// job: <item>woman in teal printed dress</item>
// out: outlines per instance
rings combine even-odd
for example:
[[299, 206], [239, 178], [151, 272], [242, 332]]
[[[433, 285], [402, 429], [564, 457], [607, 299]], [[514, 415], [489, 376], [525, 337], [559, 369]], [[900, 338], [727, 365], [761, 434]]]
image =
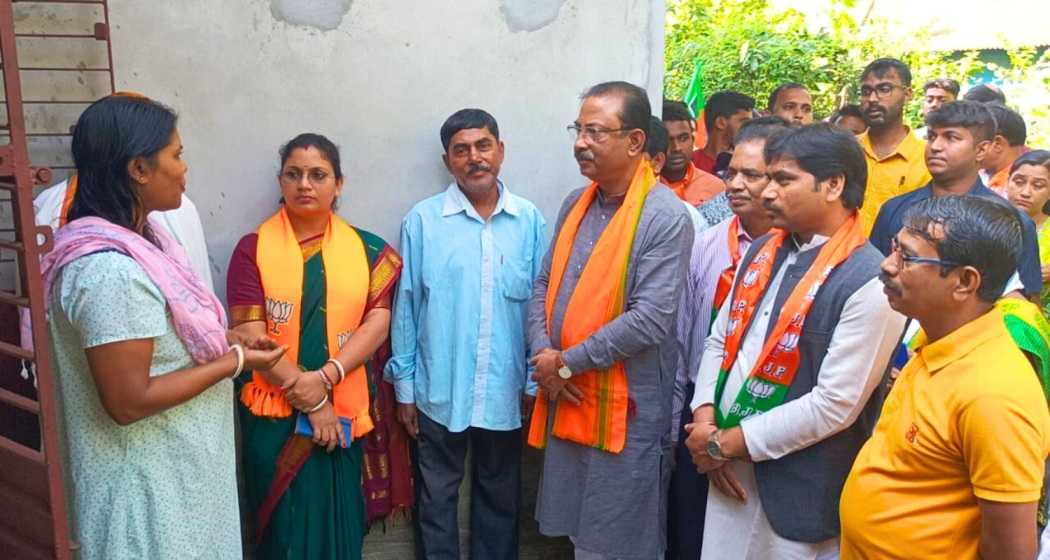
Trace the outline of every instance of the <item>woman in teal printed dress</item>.
[[228, 380], [245, 368], [270, 367], [285, 352], [264, 336], [248, 345], [229, 345], [225, 314], [217, 298], [191, 268], [181, 247], [160, 227], [153, 227], [147, 217], [151, 211], [178, 208], [185, 185], [186, 165], [173, 111], [144, 97], [110, 96], [90, 105], [78, 120], [71, 145], [79, 179], [67, 224], [56, 233], [53, 249], [42, 261], [56, 379], [60, 432], [73, 539], [79, 544], [78, 559], [167, 558], [241, 558], [242, 552], [233, 444], [232, 383]]

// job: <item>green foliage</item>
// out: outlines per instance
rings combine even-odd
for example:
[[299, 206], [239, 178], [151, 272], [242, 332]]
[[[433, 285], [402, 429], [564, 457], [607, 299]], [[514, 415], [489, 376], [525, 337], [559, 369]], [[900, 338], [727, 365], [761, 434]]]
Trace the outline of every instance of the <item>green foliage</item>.
[[814, 110], [818, 118], [826, 117], [839, 105], [857, 101], [856, 90], [860, 73], [868, 62], [882, 56], [895, 56], [909, 64], [913, 75], [914, 98], [907, 108], [907, 122], [920, 125], [921, 87], [927, 80], [950, 76], [965, 85], [979, 76], [993, 78], [1007, 85], [1008, 103], [1023, 114], [1029, 122], [1030, 145], [1046, 146], [1050, 135], [1050, 110], [1045, 101], [1045, 92], [1050, 84], [1050, 52], [1026, 48], [1007, 50], [1008, 64], [985, 60], [979, 50], [956, 53], [932, 52], [921, 48], [926, 38], [918, 35], [905, 43], [888, 44], [884, 24], [878, 21], [856, 22], [848, 12], [853, 0], [835, 0], [818, 23], [795, 10], [773, 11], [765, 0], [669, 0], [665, 52], [665, 96], [679, 100], [687, 87], [696, 62], [701, 61], [701, 76], [707, 96], [721, 89], [733, 89], [755, 97], [759, 109], [765, 109], [769, 93], [783, 82], [794, 81], [807, 85], [814, 97]]

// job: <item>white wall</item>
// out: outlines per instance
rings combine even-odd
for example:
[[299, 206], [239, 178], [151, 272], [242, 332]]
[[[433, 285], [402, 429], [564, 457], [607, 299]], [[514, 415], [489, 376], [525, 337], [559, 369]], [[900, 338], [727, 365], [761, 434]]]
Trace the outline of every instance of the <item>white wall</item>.
[[225, 269], [234, 244], [277, 208], [277, 147], [298, 133], [312, 130], [328, 135], [341, 147], [346, 181], [340, 213], [348, 220], [396, 244], [401, 216], [417, 201], [443, 189], [450, 180], [440, 160], [439, 126], [450, 113], [466, 106], [486, 109], [497, 118], [508, 152], [501, 177], [512, 190], [534, 201], [551, 221], [565, 192], [584, 183], [571, 156], [571, 143], [564, 127], [575, 119], [579, 94], [591, 84], [621, 78], [646, 87], [657, 111], [662, 87], [664, 0], [113, 0], [109, 8], [117, 89], [137, 90], [174, 107], [180, 114], [180, 129], [189, 166], [189, 193], [201, 211], [220, 295], [224, 293]]

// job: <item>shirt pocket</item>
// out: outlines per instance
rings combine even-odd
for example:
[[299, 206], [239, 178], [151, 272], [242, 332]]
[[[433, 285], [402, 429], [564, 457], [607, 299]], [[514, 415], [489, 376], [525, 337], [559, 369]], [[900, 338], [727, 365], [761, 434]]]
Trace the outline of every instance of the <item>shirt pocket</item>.
[[520, 302], [527, 301], [531, 295], [533, 279], [531, 272], [531, 263], [523, 259], [511, 258], [504, 256], [500, 268], [500, 280], [503, 293], [508, 300]]

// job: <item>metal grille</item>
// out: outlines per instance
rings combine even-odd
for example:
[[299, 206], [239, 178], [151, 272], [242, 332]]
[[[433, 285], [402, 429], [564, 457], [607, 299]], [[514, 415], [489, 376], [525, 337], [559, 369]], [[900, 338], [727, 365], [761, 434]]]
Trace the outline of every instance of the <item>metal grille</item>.
[[[76, 546], [70, 539], [63, 486], [54, 381], [38, 259], [51, 248], [52, 232], [48, 226], [35, 226], [32, 203], [34, 188], [69, 175], [73, 168], [70, 153], [71, 125], [89, 103], [115, 90], [106, 0], [43, 0], [24, 2], [0, 0], [0, 63], [3, 86], [0, 115], [0, 505], [0, 550], [6, 558], [71, 558]], [[22, 348], [16, 328], [18, 310], [26, 310], [31, 315], [33, 352]]]

